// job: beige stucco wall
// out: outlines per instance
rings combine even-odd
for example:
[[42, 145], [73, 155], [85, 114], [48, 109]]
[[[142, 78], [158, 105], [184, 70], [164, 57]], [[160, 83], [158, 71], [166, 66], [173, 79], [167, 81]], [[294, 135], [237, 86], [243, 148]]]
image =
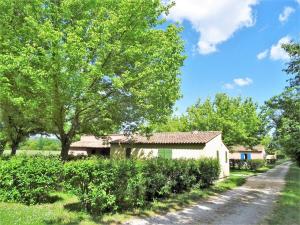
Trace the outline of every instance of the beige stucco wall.
[[[125, 158], [126, 154], [125, 148], [132, 148], [131, 156], [137, 158], [152, 158], [158, 156], [158, 149], [167, 148], [172, 150], [172, 159], [197, 159], [205, 157], [217, 158], [217, 151], [219, 151], [219, 160], [221, 167], [221, 172], [220, 177], [224, 177], [229, 176], [229, 152], [227, 148], [223, 143], [220, 135], [213, 139], [205, 145], [198, 144], [198, 145], [185, 144], [161, 145], [163, 144], [157, 145], [158, 144], [152, 145], [125, 145], [111, 144], [111, 148], [110, 155], [113, 158]], [[226, 157], [225, 155], [227, 151], [227, 163], [226, 161]]]
[[251, 153], [251, 159], [264, 159], [265, 157], [265, 153], [263, 152], [232, 152], [234, 153], [230, 153], [230, 159], [241, 159], [241, 153]]
[[87, 149], [83, 148], [79, 148], [74, 147], [70, 148], [70, 149], [68, 153], [70, 155], [76, 156], [81, 155], [88, 155]]
[[[202, 153], [204, 157], [209, 157], [216, 158], [217, 156], [217, 152], [219, 152], [219, 160], [221, 168], [220, 178], [221, 177], [226, 177], [230, 175], [229, 158], [229, 151], [227, 147], [223, 143], [221, 135], [219, 135], [207, 143], [204, 149], [204, 153]], [[227, 161], [226, 158], [226, 153], [227, 155]]]

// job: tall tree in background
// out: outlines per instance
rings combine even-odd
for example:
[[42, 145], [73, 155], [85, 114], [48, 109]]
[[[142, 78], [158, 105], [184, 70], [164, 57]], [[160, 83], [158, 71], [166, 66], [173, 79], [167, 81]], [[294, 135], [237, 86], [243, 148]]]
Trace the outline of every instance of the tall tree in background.
[[[0, 103], [1, 107], [0, 112], [1, 127], [0, 136], [0, 143], [1, 141], [1, 135], [3, 138], [3, 148], [7, 143], [11, 148], [11, 155], [15, 155], [19, 147], [20, 143], [26, 140], [30, 135], [35, 134], [42, 131], [42, 125], [39, 118], [35, 118], [35, 109], [31, 108], [32, 106], [31, 102], [24, 102], [22, 98], [17, 99], [7, 95], [3, 95], [2, 91], [0, 94]], [[5, 93], [9, 92], [4, 92]]]
[[160, 18], [163, 13], [167, 13], [169, 6], [164, 6], [160, 0], [147, 1], [143, 0], [132, 1], [128, 0], [113, 1], [109, 0], [90, 0], [86, 1], [72, 0], [58, 0], [54, 1], [46, 0], [1, 0], [0, 5], [0, 58], [1, 68], [0, 86], [13, 91], [15, 82], [22, 86], [22, 93], [19, 97], [25, 102], [31, 101], [36, 110], [35, 117], [47, 120], [44, 130], [57, 136], [61, 142], [62, 149], [61, 156], [65, 160], [72, 140], [76, 134], [87, 133], [99, 135], [114, 131], [126, 124], [137, 126], [142, 123], [149, 122], [163, 122], [171, 112], [174, 103], [180, 96], [179, 89], [180, 81], [178, 76], [184, 59], [182, 54], [184, 47], [179, 35], [181, 28], [174, 25], [162, 26], [166, 20]]
[[270, 122], [270, 128], [276, 129], [273, 135], [274, 144], [280, 148], [300, 165], [300, 98], [300, 44], [296, 43], [291, 43], [282, 46], [291, 58], [285, 71], [292, 76], [289, 81], [289, 84], [281, 94], [272, 98], [266, 102], [266, 114]]
[[239, 97], [230, 97], [225, 94], [217, 94], [214, 100], [207, 99], [203, 102], [199, 101], [194, 105], [188, 108], [186, 114], [179, 118], [170, 119], [167, 124], [161, 126], [158, 130], [163, 131], [174, 131], [174, 129], [180, 131], [191, 131], [195, 130], [208, 131], [213, 130], [218, 131], [222, 131], [224, 141], [228, 146], [241, 144], [244, 145], [253, 146], [259, 143], [264, 136], [263, 129], [263, 122], [258, 113], [257, 105], [253, 102], [251, 98], [247, 98], [244, 100]]

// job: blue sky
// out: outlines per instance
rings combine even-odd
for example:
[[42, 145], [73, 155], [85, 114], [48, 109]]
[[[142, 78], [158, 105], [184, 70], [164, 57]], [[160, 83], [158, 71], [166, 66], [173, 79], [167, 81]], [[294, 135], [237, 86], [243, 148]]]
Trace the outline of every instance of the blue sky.
[[293, 40], [300, 41], [300, 0], [220, 0], [216, 1], [198, 0], [176, 0], [177, 4], [168, 17], [169, 21], [180, 21], [184, 29], [182, 36], [185, 42], [185, 47], [187, 58], [182, 69], [182, 98], [176, 104], [175, 114], [179, 114], [185, 111], [187, 107], [195, 103], [199, 98], [203, 99], [214, 96], [217, 92], [225, 92], [232, 96], [251, 97], [260, 104], [271, 97], [281, 92], [286, 84], [287, 76], [282, 71], [287, 60], [287, 54], [280, 48], [280, 44]]

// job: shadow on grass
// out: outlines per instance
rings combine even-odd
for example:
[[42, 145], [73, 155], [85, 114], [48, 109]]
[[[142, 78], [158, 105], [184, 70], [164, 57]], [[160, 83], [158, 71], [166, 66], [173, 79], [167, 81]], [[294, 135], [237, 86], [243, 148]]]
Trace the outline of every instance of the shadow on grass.
[[45, 199], [41, 202], [46, 203], [54, 203], [60, 201], [64, 200], [63, 199], [63, 198], [57, 195], [52, 195], [45, 197]]
[[47, 225], [76, 225], [80, 224], [81, 220], [82, 219], [78, 218], [75, 220], [69, 222], [65, 222], [64, 223], [63, 218], [55, 218], [57, 219], [44, 220], [44, 223]]
[[84, 209], [81, 203], [79, 202], [76, 202], [72, 203], [66, 204], [63, 206], [66, 210], [70, 211], [75, 212], [84, 212]]

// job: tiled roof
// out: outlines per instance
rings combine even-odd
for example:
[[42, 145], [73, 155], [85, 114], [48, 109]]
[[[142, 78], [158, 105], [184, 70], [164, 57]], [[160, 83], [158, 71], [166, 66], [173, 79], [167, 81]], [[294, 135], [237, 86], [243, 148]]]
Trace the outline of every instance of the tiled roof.
[[94, 136], [90, 135], [85, 135], [81, 137], [80, 141], [74, 142], [72, 143], [70, 147], [81, 148], [109, 148], [110, 146], [110, 141], [116, 140], [121, 138], [125, 136], [121, 135], [111, 135], [103, 137], [98, 138]]
[[126, 144], [130, 143], [141, 144], [204, 144], [208, 142], [217, 136], [221, 134], [221, 132], [219, 131], [196, 131], [192, 132], [172, 132], [154, 133], [148, 136], [136, 135], [131, 136], [120, 139], [119, 140], [111, 141], [111, 143], [115, 143]]
[[264, 146], [262, 145], [258, 145], [251, 147], [253, 148], [240, 145], [236, 145], [238, 146], [231, 146], [230, 149], [232, 152], [260, 152], [264, 151]]

